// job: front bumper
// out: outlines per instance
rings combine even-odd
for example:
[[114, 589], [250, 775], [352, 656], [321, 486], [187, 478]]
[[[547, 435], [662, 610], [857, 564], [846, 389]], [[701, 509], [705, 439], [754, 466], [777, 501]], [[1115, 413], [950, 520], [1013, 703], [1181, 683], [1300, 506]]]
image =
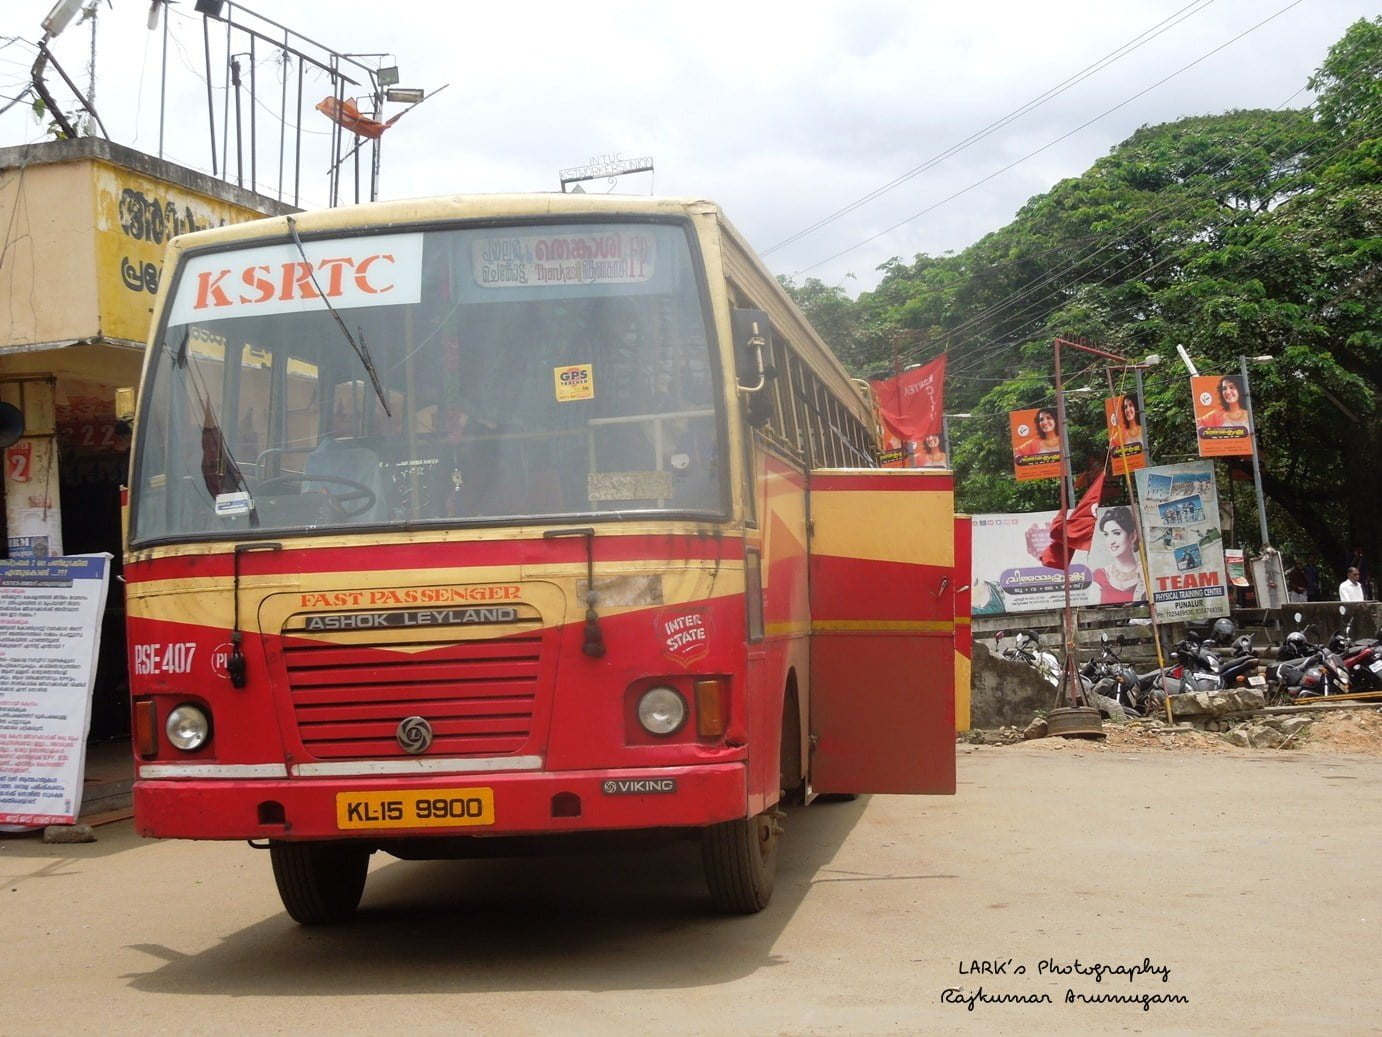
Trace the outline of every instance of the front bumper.
[[[518, 835], [702, 826], [747, 816], [747, 771], [743, 762], [697, 766], [565, 772], [470, 773], [382, 779], [376, 776], [279, 779], [165, 778], [137, 780], [133, 787], [135, 827], [145, 837], [230, 840], [359, 838], [378, 842], [394, 838]], [[376, 827], [346, 828], [337, 822], [339, 793], [375, 793], [490, 789], [493, 803], [493, 823], [400, 828], [388, 823]]]

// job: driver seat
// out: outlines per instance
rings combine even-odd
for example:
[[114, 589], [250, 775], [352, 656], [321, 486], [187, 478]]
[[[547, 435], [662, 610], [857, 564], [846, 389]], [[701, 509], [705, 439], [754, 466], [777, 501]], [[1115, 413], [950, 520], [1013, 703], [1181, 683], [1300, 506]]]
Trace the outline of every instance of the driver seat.
[[[386, 521], [390, 512], [385, 475], [378, 455], [367, 447], [347, 446], [331, 436], [325, 436], [304, 461], [304, 476], [331, 476], [352, 481], [368, 488], [374, 495], [374, 500], [367, 510], [351, 515], [350, 521], [357, 523], [373, 523]], [[319, 489], [332, 493], [340, 493], [343, 489], [342, 484], [325, 481], [316, 484], [304, 479], [304, 490], [311, 491]]]

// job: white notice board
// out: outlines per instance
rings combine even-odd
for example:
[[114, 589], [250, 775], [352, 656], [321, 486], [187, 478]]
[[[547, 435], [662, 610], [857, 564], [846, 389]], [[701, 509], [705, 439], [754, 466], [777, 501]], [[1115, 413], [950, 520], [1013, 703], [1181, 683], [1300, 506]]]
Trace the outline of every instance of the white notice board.
[[0, 825], [29, 827], [73, 823], [79, 813], [92, 694], [102, 619], [109, 585], [111, 554], [95, 554], [46, 558], [0, 560]]

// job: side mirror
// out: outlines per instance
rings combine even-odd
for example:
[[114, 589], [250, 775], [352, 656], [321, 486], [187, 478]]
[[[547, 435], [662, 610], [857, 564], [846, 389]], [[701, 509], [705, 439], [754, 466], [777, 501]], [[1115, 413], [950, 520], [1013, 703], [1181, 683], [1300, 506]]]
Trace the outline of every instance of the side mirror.
[[1108, 645], [1109, 639], [1106, 631], [1101, 631], [1099, 637], [1100, 635], [1100, 640], [1104, 645]]
[[1294, 622], [1298, 625], [1302, 622], [1303, 616], [1301, 612], [1297, 611], [1294, 615]]
[[738, 388], [745, 393], [758, 393], [776, 373], [770, 366], [771, 346], [771, 326], [767, 313], [761, 310], [737, 309], [732, 312], [732, 328]]
[[1347, 615], [1347, 608], [1344, 604], [1340, 604], [1338, 610], [1341, 617]]

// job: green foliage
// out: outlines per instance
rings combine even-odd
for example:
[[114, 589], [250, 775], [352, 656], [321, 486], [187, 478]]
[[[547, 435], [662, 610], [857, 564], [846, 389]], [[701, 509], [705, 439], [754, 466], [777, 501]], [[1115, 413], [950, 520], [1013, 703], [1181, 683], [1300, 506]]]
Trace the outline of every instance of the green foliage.
[[[1144, 127], [1083, 173], [1030, 200], [1011, 223], [956, 255], [890, 260], [876, 289], [850, 301], [838, 290], [807, 282], [802, 296], [832, 322], [848, 365], [859, 374], [890, 370], [895, 350], [904, 364], [950, 351], [947, 409], [975, 415], [950, 424], [961, 507], [974, 512], [1056, 507], [1054, 483], [1018, 484], [1012, 477], [1005, 412], [1054, 403], [1052, 339], [1083, 340], [1136, 360], [1155, 352], [1167, 362], [1146, 372], [1146, 423], [1155, 463], [1173, 463], [1197, 456], [1187, 377], [1174, 357], [1183, 343], [1204, 373], [1237, 371], [1241, 357], [1272, 356], [1276, 361], [1250, 371], [1270, 526], [1276, 546], [1335, 565], [1355, 542], [1382, 558], [1382, 520], [1375, 505], [1382, 468], [1382, 431], [1377, 402], [1382, 386], [1382, 18], [1356, 22], [1328, 54], [1309, 85], [1318, 94], [1312, 110], [1236, 111]], [[1063, 368], [1067, 387], [1093, 386], [1091, 397], [1068, 397], [1072, 456], [1079, 459], [1104, 450], [1100, 400], [1108, 388], [1102, 361], [1068, 350]], [[1257, 547], [1250, 495], [1236, 490], [1242, 509], [1236, 536]], [[1227, 492], [1246, 467], [1221, 462], [1221, 485]]]

